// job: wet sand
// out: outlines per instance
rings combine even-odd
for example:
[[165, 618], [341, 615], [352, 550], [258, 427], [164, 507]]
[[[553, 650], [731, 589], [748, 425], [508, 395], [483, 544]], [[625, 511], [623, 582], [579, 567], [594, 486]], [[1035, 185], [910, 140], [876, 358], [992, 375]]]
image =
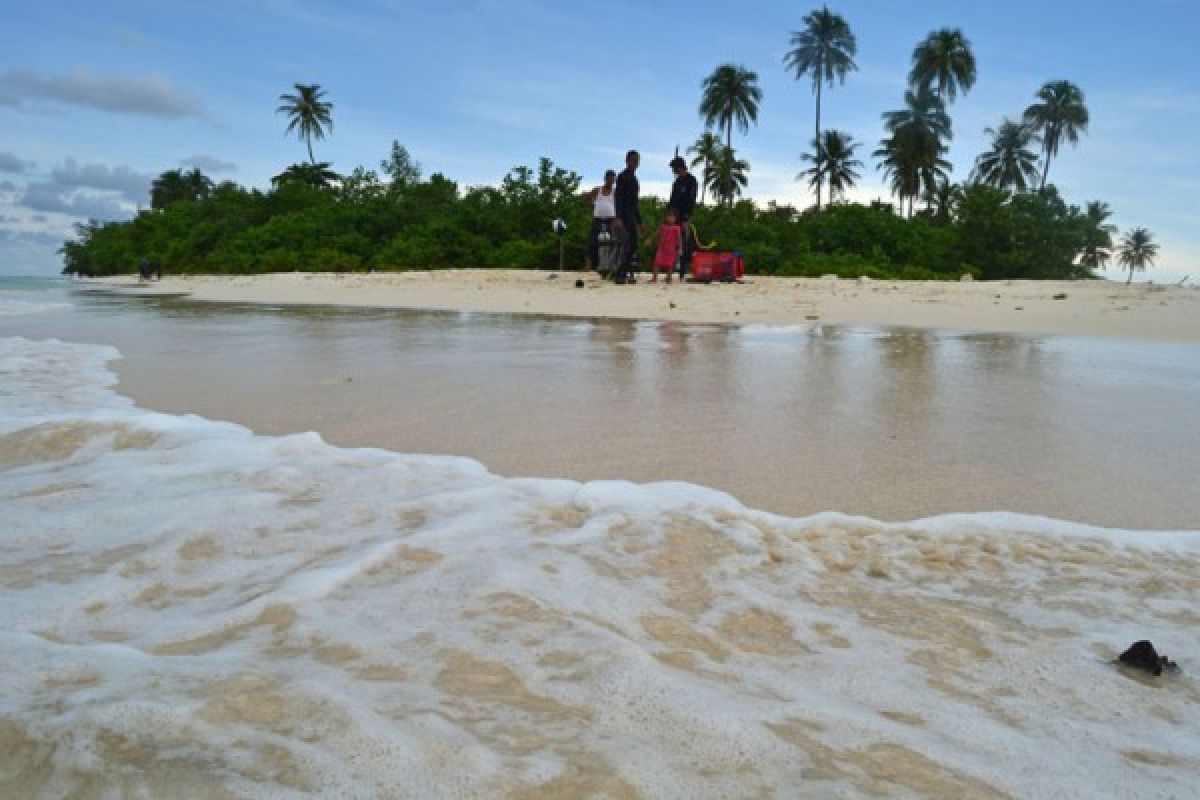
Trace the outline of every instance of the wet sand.
[[1196, 345], [817, 325], [791, 328], [371, 310], [287, 309], [82, 295], [88, 313], [26, 319], [21, 325], [24, 335], [113, 344], [122, 350], [119, 389], [147, 408], [240, 422], [263, 434], [315, 430], [337, 445], [381, 447], [401, 452], [466, 454], [502, 475], [643, 481], [682, 480], [728, 491], [749, 506], [795, 516], [830, 510], [900, 521], [950, 512], [1004, 510], [1132, 529], [1191, 529], [1200, 515], [1194, 476], [1200, 473], [1200, 349]]
[[[835, 324], [914, 327], [965, 331], [1081, 335], [1173, 341], [1200, 341], [1200, 289], [1139, 284], [1129, 286], [1109, 281], [897, 282], [750, 276], [742, 285], [657, 285], [617, 286], [599, 280], [594, 273], [466, 269], [374, 274], [291, 273], [247, 276], [182, 276], [139, 287], [130, 276], [101, 279], [100, 284], [142, 294], [188, 293], [194, 300], [265, 303], [276, 305], [329, 305], [522, 313], [561, 316], [716, 323]], [[584, 288], [575, 288], [576, 280], [584, 280]]]

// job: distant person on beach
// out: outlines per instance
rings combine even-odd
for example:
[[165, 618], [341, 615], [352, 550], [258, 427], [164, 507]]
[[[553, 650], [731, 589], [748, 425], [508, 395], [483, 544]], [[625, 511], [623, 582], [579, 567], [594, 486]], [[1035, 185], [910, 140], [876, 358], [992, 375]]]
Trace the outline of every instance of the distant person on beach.
[[640, 154], [635, 150], [629, 150], [625, 159], [626, 168], [617, 176], [614, 195], [616, 216], [615, 223], [620, 235], [621, 247], [620, 262], [616, 276], [616, 283], [633, 283], [638, 260], [638, 243], [643, 233], [642, 222], [638, 205], [640, 188], [636, 173], [640, 163]]
[[152, 262], [148, 259], [144, 257], [138, 261], [138, 282], [141, 283], [151, 280], [154, 270]]
[[686, 160], [676, 155], [669, 164], [675, 176], [668, 205], [678, 213], [678, 221], [682, 231], [681, 255], [678, 266], [680, 280], [683, 281], [690, 264], [695, 245], [691, 231], [691, 220], [695, 207], [698, 189], [697, 179], [688, 170]]
[[[660, 268], [664, 270], [666, 275], [666, 283], [671, 283], [673, 273], [681, 261], [684, 234], [679, 222], [679, 218], [674, 208], [668, 208], [664, 220], [658, 231], [658, 245], [653, 264], [653, 276], [651, 282], [657, 282]], [[647, 239], [647, 245], [652, 240]]]
[[610, 169], [605, 172], [603, 185], [591, 190], [584, 195], [585, 201], [593, 205], [593, 217], [588, 239], [585, 260], [585, 269], [599, 269], [601, 262], [599, 251], [600, 237], [605, 234], [610, 238], [613, 234], [613, 223], [616, 216], [615, 195], [616, 172]]

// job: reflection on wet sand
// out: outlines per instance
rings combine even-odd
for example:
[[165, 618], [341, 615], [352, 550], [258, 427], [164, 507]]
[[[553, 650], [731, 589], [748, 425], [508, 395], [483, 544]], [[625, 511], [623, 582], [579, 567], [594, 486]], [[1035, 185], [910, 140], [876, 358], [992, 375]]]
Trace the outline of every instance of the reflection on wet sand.
[[121, 389], [148, 407], [238, 421], [268, 434], [315, 429], [334, 444], [469, 455], [503, 474], [644, 481], [682, 480], [725, 489], [750, 505], [797, 516], [831, 509], [889, 519], [907, 519], [954, 511], [1005, 509], [1130, 528], [1187, 528], [1200, 518], [1200, 496], [1185, 476], [1200, 473], [1200, 428], [1193, 420], [1200, 403], [1200, 346], [812, 326], [808, 328], [739, 327], [675, 322], [593, 321], [477, 314], [325, 309], [274, 309], [88, 295], [83, 313], [24, 320], [23, 326], [65, 338], [113, 343], [122, 349]]

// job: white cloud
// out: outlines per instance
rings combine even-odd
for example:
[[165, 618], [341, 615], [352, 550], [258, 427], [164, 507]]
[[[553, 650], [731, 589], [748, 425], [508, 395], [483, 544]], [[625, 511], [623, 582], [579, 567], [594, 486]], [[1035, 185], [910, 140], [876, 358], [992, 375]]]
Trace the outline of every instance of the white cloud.
[[51, 181], [29, 183], [19, 203], [30, 210], [68, 214], [72, 216], [107, 220], [129, 216], [130, 210], [118, 195], [112, 192], [102, 192], [67, 189]]
[[137, 172], [128, 166], [120, 165], [111, 168], [100, 164], [90, 164], [80, 165], [72, 158], [67, 158], [62, 165], [54, 168], [52, 178], [55, 183], [68, 188], [85, 188], [118, 191], [131, 202], [137, 202], [145, 198], [153, 176]]
[[48, 101], [118, 113], [138, 114], [166, 118], [180, 118], [202, 115], [203, 108], [199, 100], [189, 91], [176, 85], [163, 75], [151, 74], [136, 76], [102, 74], [81, 68], [64, 75], [41, 74], [30, 70], [11, 69], [0, 73], [0, 104], [19, 108]]
[[152, 176], [138, 172], [125, 165], [110, 167], [99, 164], [79, 164], [75, 159], [69, 158], [53, 169], [48, 180], [30, 182], [17, 200], [17, 204], [34, 211], [59, 213], [71, 216], [107, 220], [127, 217], [140, 205], [148, 202], [148, 191]]

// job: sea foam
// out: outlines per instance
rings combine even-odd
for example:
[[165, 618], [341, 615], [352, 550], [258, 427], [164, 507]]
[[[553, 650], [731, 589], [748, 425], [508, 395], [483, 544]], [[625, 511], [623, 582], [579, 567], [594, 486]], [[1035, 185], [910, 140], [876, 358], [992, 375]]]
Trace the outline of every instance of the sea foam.
[[1148, 638], [1187, 668], [1200, 660], [1194, 632], [1200, 620], [1200, 533], [1115, 531], [1011, 514], [958, 515], [897, 525], [830, 513], [796, 520], [746, 509], [729, 495], [690, 485], [504, 479], [471, 460], [332, 447], [314, 433], [270, 438], [229, 423], [145, 411], [113, 392], [112, 348], [6, 338], [0, 348], [0, 796], [359, 797], [742, 797], [746, 796], [1127, 797], [1186, 796], [1200, 766], [1200, 694], [1190, 676], [1151, 680], [1117, 670], [1110, 662], [1132, 639]]

